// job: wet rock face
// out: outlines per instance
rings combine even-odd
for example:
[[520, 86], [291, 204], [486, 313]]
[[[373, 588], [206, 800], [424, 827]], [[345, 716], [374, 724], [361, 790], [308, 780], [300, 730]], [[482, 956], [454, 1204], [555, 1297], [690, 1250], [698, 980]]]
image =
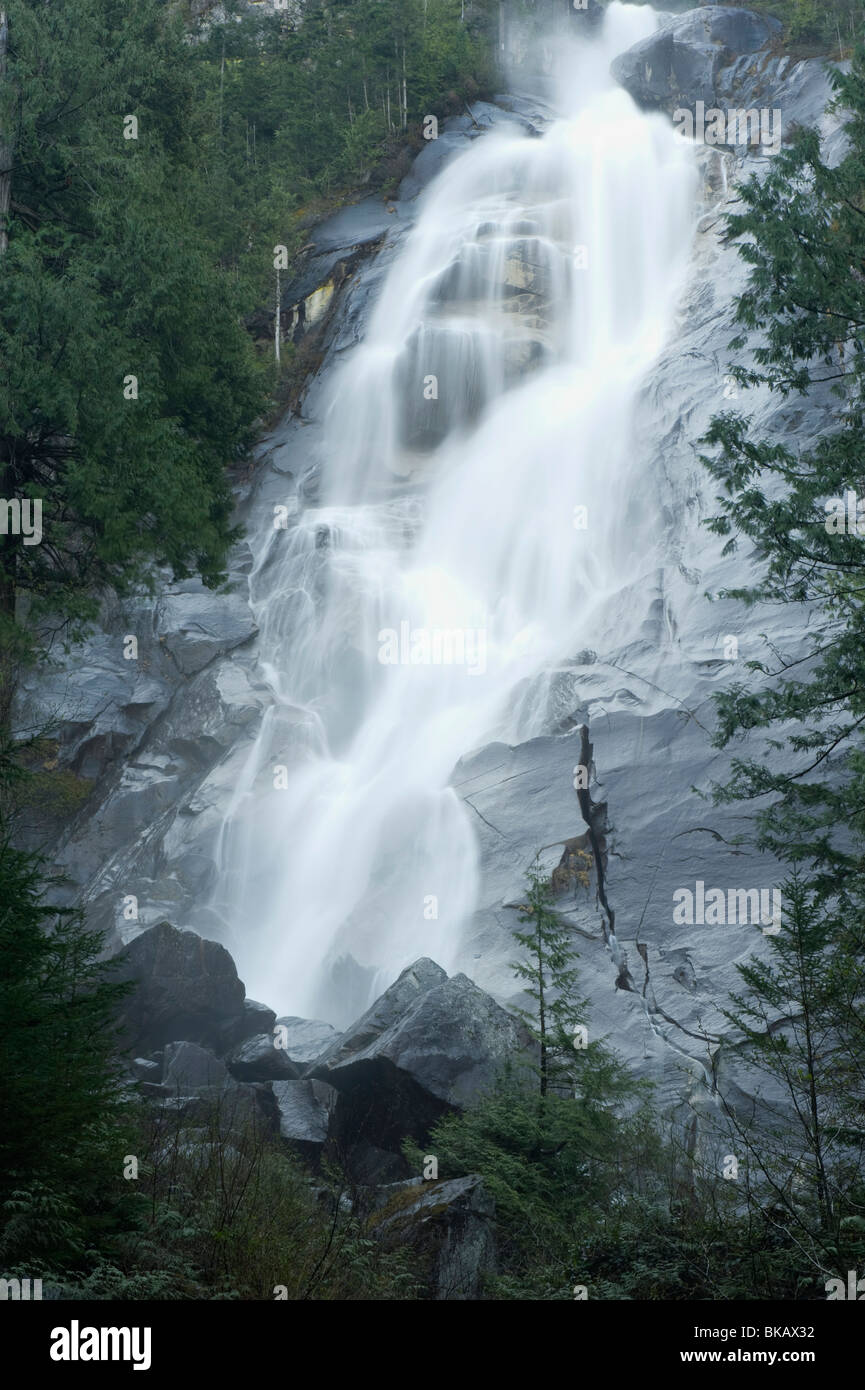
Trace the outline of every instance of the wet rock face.
[[709, 5], [700, 7], [675, 19], [670, 26], [678, 42], [685, 44], [712, 44], [731, 56], [754, 53], [765, 47], [783, 33], [783, 26], [779, 20], [744, 9], [732, 9], [726, 6]]
[[[401, 403], [400, 444], [410, 452], [436, 448], [452, 431], [473, 425], [490, 402], [553, 358], [558, 346], [557, 305], [572, 292], [573, 252], [563, 244], [538, 234], [538, 225], [530, 220], [515, 221], [503, 236], [498, 226], [483, 222], [431, 285], [423, 325], [408, 339], [395, 369], [394, 398]], [[438, 385], [432, 400], [423, 385], [433, 379]]]
[[[727, 104], [720, 76], [723, 70], [741, 58], [753, 59], [743, 67], [756, 70], [759, 65], [756, 55], [766, 56], [766, 51], [783, 30], [779, 21], [752, 12], [712, 5], [679, 16], [614, 60], [612, 74], [643, 108], [663, 110], [671, 114], [678, 107], [694, 108], [700, 100], [709, 108]], [[745, 73], [740, 65], [739, 80]]]
[[168, 594], [161, 600], [157, 610], [156, 628], [158, 639], [172, 656], [182, 674], [189, 675], [200, 671], [218, 655], [222, 655], [250, 640], [257, 630], [247, 600], [240, 594], [218, 594], [207, 591], [197, 591]]
[[[741, 661], [767, 658], [763, 636], [793, 654], [806, 621], [796, 612], [747, 611], [730, 600], [708, 605], [705, 594], [736, 586], [749, 572], [749, 557], [726, 558], [701, 522], [716, 511], [714, 484], [697, 462], [695, 445], [714, 414], [731, 407], [725, 392], [736, 301], [746, 286], [747, 267], [723, 238], [723, 213], [736, 205], [735, 177], [771, 168], [771, 159], [752, 161], [707, 149], [696, 152], [707, 163], [706, 212], [695, 239], [693, 261], [674, 330], [641, 396], [634, 431], [644, 462], [642, 502], [656, 515], [662, 562], [620, 596], [623, 613], [635, 604], [647, 616], [639, 639], [628, 645], [582, 652], [537, 683], [532, 695], [543, 712], [540, 736], [512, 747], [496, 743], [463, 758], [452, 777], [474, 816], [482, 869], [479, 907], [456, 964], [498, 999], [512, 998], [514, 985], [502, 947], [503, 928], [522, 896], [529, 847], [555, 844], [543, 858], [551, 874], [567, 841], [584, 830], [570, 774], [580, 759], [577, 725], [588, 722], [594, 746], [593, 797], [608, 801], [612, 828], [606, 887], [617, 918], [615, 952], [611, 960], [594, 892], [574, 887], [558, 898], [557, 906], [579, 936], [580, 975], [597, 1035], [608, 1035], [635, 1074], [652, 1077], [662, 1106], [701, 1106], [718, 1076], [734, 1074], [742, 1095], [754, 1094], [755, 1081], [723, 1042], [729, 1028], [720, 1011], [740, 984], [736, 964], [762, 949], [760, 930], [751, 925], [687, 925], [673, 921], [673, 893], [700, 880], [730, 888], [765, 888], [780, 882], [785, 870], [748, 843], [734, 844], [746, 823], [748, 807], [710, 807], [693, 794], [729, 776], [729, 765], [711, 745], [713, 695], [742, 673]], [[770, 104], [782, 108], [785, 120], [817, 125], [829, 163], [836, 161], [845, 139], [837, 119], [824, 114], [830, 93], [824, 63], [769, 59]], [[832, 424], [834, 407], [825, 393], [786, 405], [762, 390], [745, 394], [732, 406], [753, 417], [755, 433], [779, 438], [795, 451], [809, 447]], [[739, 664], [724, 658], [725, 635], [736, 635]], [[745, 84], [735, 104], [754, 105], [754, 85]], [[756, 737], [748, 753], [759, 759], [763, 747]]]

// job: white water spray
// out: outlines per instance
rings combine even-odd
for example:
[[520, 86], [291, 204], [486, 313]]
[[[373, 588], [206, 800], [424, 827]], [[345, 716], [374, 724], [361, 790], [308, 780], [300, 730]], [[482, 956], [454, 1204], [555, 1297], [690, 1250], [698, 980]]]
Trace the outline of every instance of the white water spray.
[[517, 741], [540, 732], [545, 672], [586, 644], [623, 643], [638, 618], [627, 591], [652, 565], [653, 537], [641, 496], [639, 443], [630, 434], [633, 400], [668, 335], [690, 245], [695, 179], [690, 148], [661, 116], [644, 115], [608, 76], [610, 60], [654, 27], [651, 10], [613, 3], [599, 38], [569, 53], [560, 75], [557, 119], [541, 139], [496, 131], [475, 142], [426, 192], [420, 218], [384, 285], [364, 342], [335, 376], [326, 424], [320, 503], [301, 512], [292, 531], [271, 534], [250, 581], [261, 632], [261, 664], [275, 695], [223, 827], [218, 908], [229, 917], [248, 990], [297, 1013], [347, 1022], [411, 960], [426, 954], [450, 970], [477, 898], [477, 860], [471, 815], [448, 782], [459, 757], [494, 738]]

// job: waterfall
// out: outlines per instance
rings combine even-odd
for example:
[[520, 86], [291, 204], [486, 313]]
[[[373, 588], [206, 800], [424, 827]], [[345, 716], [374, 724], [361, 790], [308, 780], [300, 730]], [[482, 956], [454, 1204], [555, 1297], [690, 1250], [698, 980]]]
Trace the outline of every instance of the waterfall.
[[418, 219], [385, 279], [362, 343], [334, 370], [327, 404], [319, 493], [300, 507], [290, 530], [263, 535], [249, 584], [261, 632], [259, 661], [274, 696], [226, 817], [221, 844], [220, 911], [229, 917], [248, 990], [295, 1012], [346, 1022], [410, 961], [425, 954], [451, 970], [477, 895], [478, 867], [473, 817], [449, 782], [459, 757], [494, 740], [521, 741], [542, 732], [546, 672], [584, 646], [624, 642], [638, 620], [632, 588], [650, 570], [656, 538], [632, 422], [633, 402], [670, 332], [692, 238], [695, 180], [692, 151], [662, 116], [642, 114], [607, 74], [613, 57], [652, 30], [657, 17], [646, 8], [613, 3], [598, 36], [562, 53], [554, 119], [539, 139], [510, 124], [476, 140], [425, 191]]

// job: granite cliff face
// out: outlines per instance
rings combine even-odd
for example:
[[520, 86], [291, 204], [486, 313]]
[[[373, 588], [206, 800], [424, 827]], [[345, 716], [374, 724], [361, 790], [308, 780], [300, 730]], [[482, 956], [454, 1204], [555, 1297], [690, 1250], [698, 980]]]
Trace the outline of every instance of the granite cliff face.
[[[711, 1113], [717, 1084], [746, 1089], [718, 1009], [760, 936], [758, 925], [679, 924], [673, 919], [673, 893], [680, 888], [766, 889], [778, 884], [778, 868], [731, 839], [745, 826], [740, 809], [716, 809], [694, 794], [724, 775], [725, 759], [710, 747], [711, 695], [764, 649], [762, 634], [791, 651], [797, 641], [797, 615], [752, 613], [704, 596], [740, 580], [752, 561], [743, 553], [726, 557], [701, 522], [714, 511], [711, 484], [698, 459], [698, 440], [733, 388], [725, 374], [735, 301], [746, 279], [737, 252], [721, 243], [721, 214], [736, 201], [736, 180], [765, 166], [770, 155], [742, 147], [699, 151], [701, 206], [687, 280], [673, 331], [639, 397], [631, 445], [639, 464], [639, 489], [618, 499], [622, 525], [649, 547], [639, 581], [619, 593], [597, 647], [576, 652], [531, 682], [524, 700], [543, 713], [529, 738], [466, 750], [451, 779], [475, 830], [480, 869], [478, 906], [454, 962], [474, 983], [504, 1002], [513, 998], [510, 933], [528, 865], [539, 848], [551, 873], [577, 844], [593, 858], [588, 892], [559, 875], [561, 909], [579, 933], [582, 971], [596, 1032], [607, 1034], [638, 1071], [658, 1081], [662, 1099], [673, 1106], [687, 1099]], [[272, 673], [261, 662], [261, 578], [273, 561], [276, 507], [290, 530], [319, 487], [324, 414], [333, 370], [362, 340], [384, 279], [403, 251], [420, 200], [448, 162], [496, 128], [543, 135], [555, 114], [545, 100], [521, 92], [445, 123], [440, 139], [422, 152], [393, 203], [368, 200], [317, 227], [306, 269], [283, 301], [296, 310], [333, 281], [334, 266], [348, 264], [313, 325], [323, 360], [296, 415], [283, 421], [259, 446], [255, 468], [235, 491], [247, 537], [233, 555], [228, 593], [211, 595], [196, 582], [163, 585], [157, 599], [107, 607], [100, 631], [21, 692], [20, 723], [57, 722], [60, 763], [92, 788], [79, 813], [57, 834], [57, 859], [96, 923], [109, 929], [115, 949], [165, 919], [229, 947], [244, 975], [245, 936], [224, 914], [224, 826], [264, 721], [277, 726], [287, 758], [304, 758], [310, 734], [303, 714], [273, 700]], [[671, 113], [681, 103], [778, 107], [785, 125], [817, 124], [831, 153], [838, 153], [844, 132], [824, 111], [830, 88], [822, 62], [793, 63], [773, 54], [774, 26], [747, 13], [710, 7], [674, 19], [616, 61], [613, 72], [639, 103]], [[526, 373], [548, 349], [552, 293], [528, 235], [508, 271], [525, 330], [514, 346], [513, 371]], [[744, 404], [758, 427], [808, 446], [832, 419], [830, 399], [785, 402], [752, 391]], [[329, 1086], [336, 1073], [370, 1084], [361, 1047], [352, 1058], [323, 1061], [306, 1078], [282, 1076], [287, 1112], [325, 1124]], [[347, 966], [342, 1023], [363, 1012], [376, 988], [368, 972]], [[589, 797], [575, 796], [573, 773], [591, 740]], [[265, 1004], [279, 1013], [292, 1007], [276, 978]], [[375, 1065], [386, 1071], [401, 1054], [398, 1035], [390, 1052], [378, 1047]], [[244, 1043], [243, 1002], [235, 1000], [235, 1048]], [[137, 656], [126, 660], [130, 635], [137, 639]], [[333, 873], [339, 873], [340, 845], [333, 846]]]

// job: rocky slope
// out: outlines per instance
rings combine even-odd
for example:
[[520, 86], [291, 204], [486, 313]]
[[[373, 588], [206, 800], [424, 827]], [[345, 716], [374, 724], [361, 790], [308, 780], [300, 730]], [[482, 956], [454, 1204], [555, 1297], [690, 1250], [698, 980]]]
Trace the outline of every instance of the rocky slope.
[[425, 1146], [435, 1121], [466, 1106], [488, 1088], [503, 1059], [533, 1061], [531, 1041], [511, 1016], [463, 975], [449, 976], [431, 960], [418, 960], [343, 1034], [308, 1020], [278, 1021], [267, 1007], [247, 998], [230, 955], [223, 947], [163, 922], [142, 933], [125, 952], [120, 975], [135, 986], [126, 1000], [122, 1023], [133, 1059], [127, 1083], [151, 1105], [162, 1145], [192, 1155], [212, 1143], [215, 1123], [222, 1143], [243, 1142], [251, 1131], [277, 1139], [316, 1172], [324, 1160], [339, 1166], [350, 1188], [340, 1199], [366, 1221], [368, 1230], [388, 1248], [410, 1246], [426, 1296], [454, 1301], [476, 1297], [482, 1276], [495, 1268], [494, 1207], [477, 1176], [440, 1181], [434, 1154], [426, 1157], [423, 1174], [413, 1173], [401, 1150], [406, 1136]]

